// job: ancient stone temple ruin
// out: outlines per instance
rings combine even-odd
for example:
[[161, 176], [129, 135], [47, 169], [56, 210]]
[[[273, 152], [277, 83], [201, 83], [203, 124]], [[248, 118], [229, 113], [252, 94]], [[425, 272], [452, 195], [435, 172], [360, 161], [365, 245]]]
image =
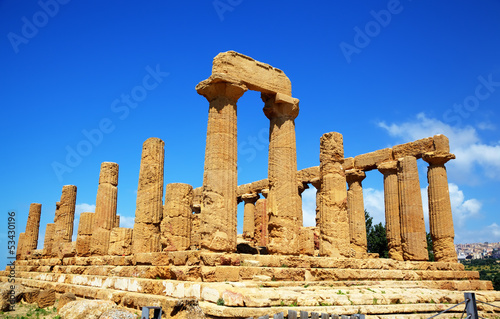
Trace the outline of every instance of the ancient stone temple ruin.
[[[17, 272], [21, 282], [27, 287], [55, 289], [58, 293], [73, 292], [77, 297], [107, 299], [129, 308], [138, 308], [148, 305], [161, 305], [173, 314], [181, 299], [195, 299], [207, 317], [243, 318], [279, 312], [291, 305], [310, 311], [337, 313], [398, 314], [439, 310], [439, 304], [463, 300], [462, 290], [480, 290], [491, 299], [500, 301], [500, 296], [493, 294], [491, 282], [481, 281], [477, 272], [466, 271], [458, 262], [454, 247], [454, 230], [445, 163], [456, 157], [450, 153], [448, 137], [437, 135], [412, 142], [345, 158], [342, 133], [331, 132], [319, 137], [320, 165], [298, 170], [294, 120], [299, 114], [299, 100], [291, 95], [291, 83], [283, 71], [233, 51], [218, 54], [213, 61], [212, 74], [196, 86], [196, 91], [208, 100], [208, 117], [203, 182], [201, 188], [179, 183], [164, 185], [164, 140], [150, 137], [143, 145], [139, 176], [134, 229], [120, 228], [117, 212], [118, 163], [102, 162], [98, 183], [95, 213], [86, 212], [80, 215], [76, 241], [72, 242], [77, 187], [72, 185], [63, 186], [61, 200], [56, 203], [54, 223], [47, 224], [43, 249], [37, 249], [41, 204], [31, 204], [26, 231], [20, 235], [17, 256]], [[237, 100], [248, 90], [261, 91], [263, 112], [270, 124], [268, 178], [242, 185], [237, 182]], [[362, 183], [368, 171], [375, 171], [384, 185], [385, 221], [390, 259], [384, 259], [367, 251], [367, 244]], [[417, 165], [418, 159], [427, 162], [429, 217], [435, 262], [428, 262], [427, 242]], [[303, 227], [301, 194], [309, 186], [316, 187], [316, 227]], [[244, 202], [243, 235], [237, 235], [237, 204]], [[7, 281], [8, 268], [0, 280]], [[425, 295], [418, 292], [425, 287]]]

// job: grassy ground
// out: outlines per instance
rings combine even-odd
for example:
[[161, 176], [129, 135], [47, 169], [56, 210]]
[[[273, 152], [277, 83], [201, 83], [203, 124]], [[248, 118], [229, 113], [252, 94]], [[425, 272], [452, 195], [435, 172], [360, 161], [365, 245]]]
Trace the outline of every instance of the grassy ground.
[[55, 307], [39, 308], [35, 304], [17, 303], [14, 311], [4, 312], [0, 312], [0, 319], [58, 319], [60, 318]]

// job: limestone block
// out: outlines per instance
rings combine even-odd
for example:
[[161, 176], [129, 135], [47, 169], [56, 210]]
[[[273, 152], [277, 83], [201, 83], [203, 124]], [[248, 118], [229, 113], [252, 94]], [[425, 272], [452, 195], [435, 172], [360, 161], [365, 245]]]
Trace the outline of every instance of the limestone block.
[[30, 288], [25, 290], [23, 295], [23, 299], [25, 302], [30, 304], [35, 303], [37, 302], [39, 293], [40, 293], [40, 289], [36, 288]]
[[115, 217], [114, 224], [113, 228], [118, 227], [120, 227], [120, 215], [116, 215]]
[[302, 227], [301, 226], [299, 235], [300, 247], [300, 254], [303, 255], [313, 256], [315, 247], [313, 246], [315, 245], [314, 240], [314, 230], [310, 227]]
[[355, 158], [351, 157], [347, 158], [345, 158], [342, 166], [344, 170], [349, 170], [354, 168], [355, 164]]
[[191, 185], [179, 183], [173, 183], [166, 186], [165, 199], [165, 203], [163, 211], [163, 219], [161, 223], [161, 238], [162, 246], [166, 251], [185, 250], [189, 248], [191, 243], [191, 221], [193, 197], [193, 189]]
[[19, 234], [17, 249], [16, 254], [16, 259], [19, 260], [24, 259], [25, 254], [24, 250], [25, 240], [25, 234], [24, 232]]
[[117, 198], [117, 194], [118, 190], [116, 186], [108, 183], [103, 184], [99, 184], [97, 193], [96, 202], [95, 214], [94, 219], [94, 229], [99, 228], [110, 230], [113, 228], [116, 222]]
[[114, 186], [118, 186], [118, 174], [119, 166], [117, 163], [109, 162], [103, 162], [101, 165], [99, 180], [99, 184], [110, 184]]
[[195, 214], [191, 214], [191, 248], [194, 249], [198, 249], [200, 244], [200, 238], [201, 240], [200, 233], [200, 214], [198, 213], [193, 213]]
[[393, 159], [398, 159], [407, 156], [412, 156], [417, 158], [421, 158], [423, 153], [434, 151], [434, 142], [432, 136], [427, 138], [421, 139], [416, 141], [403, 144], [397, 145], [392, 148], [393, 154]]
[[267, 199], [263, 198], [257, 200], [255, 207], [254, 222], [254, 242], [259, 246], [266, 246], [268, 237], [267, 235], [268, 225], [267, 203]]
[[77, 234], [80, 235], [92, 235], [93, 227], [93, 223], [94, 213], [88, 212], [84, 212], [80, 214], [80, 216], [78, 230]]
[[255, 60], [245, 55], [232, 51], [220, 53], [213, 60], [212, 74], [220, 73], [229, 74], [238, 78], [251, 90], [259, 91], [265, 93], [282, 93], [291, 96], [291, 82], [284, 73], [284, 72], [267, 64]]
[[161, 251], [160, 234], [158, 230], [158, 226], [155, 224], [135, 223], [133, 231], [132, 253], [157, 252]]
[[92, 256], [103, 256], [108, 255], [109, 246], [110, 240], [110, 235], [111, 231], [103, 228], [97, 228], [92, 235], [91, 239], [90, 252]]
[[450, 152], [449, 140], [445, 135], [439, 134], [433, 136], [434, 146], [436, 152], [446, 154]]
[[103, 312], [99, 319], [137, 319], [137, 317], [136, 313], [126, 309], [110, 309], [104, 312]]
[[57, 306], [57, 311], [60, 312], [61, 308], [68, 303], [76, 300], [76, 296], [72, 293], [70, 292], [66, 292], [59, 297], [59, 300]]
[[82, 257], [86, 257], [90, 256], [90, 248], [92, 236], [90, 235], [81, 235], [77, 237], [76, 244], [76, 252], [77, 256]]
[[61, 318], [69, 319], [92, 318], [100, 318], [102, 314], [111, 309], [116, 308], [116, 304], [112, 301], [96, 300], [77, 300], [68, 303], [63, 307], [59, 311]]
[[312, 167], [306, 168], [298, 171], [297, 174], [297, 178], [300, 183], [311, 183], [311, 181], [317, 178], [319, 178], [320, 173], [319, 170], [319, 166], [314, 166]]
[[38, 296], [37, 304], [39, 308], [45, 308], [51, 306], [53, 306], [56, 300], [56, 293], [54, 289], [47, 289], [41, 291]]
[[354, 167], [365, 171], [368, 170], [376, 169], [377, 165], [385, 161], [392, 160], [392, 149], [388, 148], [383, 149], [368, 153], [359, 155], [354, 158]]
[[132, 254], [132, 247], [133, 229], [127, 228], [113, 228], [110, 234], [108, 254], [110, 255], [123, 256], [127, 256]]
[[61, 259], [63, 258], [74, 257], [76, 254], [76, 242], [62, 242], [64, 243], [59, 243], [59, 244], [55, 253], [56, 256]]
[[54, 243], [68, 242], [72, 241], [74, 219], [75, 213], [76, 198], [77, 192], [77, 187], [73, 185], [64, 185], [62, 189], [62, 193], [60, 201], [56, 203], [56, 212], [54, 220], [55, 227], [54, 234]]

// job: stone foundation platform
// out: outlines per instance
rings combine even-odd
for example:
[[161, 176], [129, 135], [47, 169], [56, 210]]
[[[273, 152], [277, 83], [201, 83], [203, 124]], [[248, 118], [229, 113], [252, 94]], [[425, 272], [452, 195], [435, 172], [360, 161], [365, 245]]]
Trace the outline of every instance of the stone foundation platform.
[[[462, 301], [464, 291], [475, 291], [478, 299], [500, 306], [500, 292], [492, 291], [492, 282], [479, 280], [478, 272], [464, 271], [463, 265], [456, 263], [432, 262], [405, 262], [386, 259], [347, 259], [322, 257], [254, 255], [192, 251], [138, 254], [134, 256], [73, 257], [61, 259], [34, 259], [17, 261], [15, 270], [17, 282], [29, 287], [52, 288], [60, 293], [72, 291], [77, 297], [111, 300], [122, 306], [138, 309], [146, 305], [161, 305], [166, 309], [173, 309], [180, 299], [195, 298], [207, 316], [213, 318], [240, 318], [255, 317], [284, 311], [288, 309], [346, 314], [362, 313], [379, 318], [391, 318], [396, 317], [413, 318], [417, 313], [427, 317]], [[0, 273], [0, 281], [8, 281], [8, 270]], [[486, 308], [481, 311], [483, 317], [494, 317], [495, 313], [488, 313]]]

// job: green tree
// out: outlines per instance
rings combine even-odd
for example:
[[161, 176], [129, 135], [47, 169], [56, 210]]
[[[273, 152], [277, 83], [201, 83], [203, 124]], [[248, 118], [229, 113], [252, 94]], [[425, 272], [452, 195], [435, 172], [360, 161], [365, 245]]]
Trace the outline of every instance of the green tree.
[[432, 238], [430, 234], [431, 233], [426, 233], [427, 245], [428, 255], [429, 261], [435, 261], [435, 259], [433, 251], [433, 245]]
[[365, 209], [365, 217], [367, 240], [367, 249], [369, 253], [378, 253], [380, 258], [388, 258], [388, 247], [386, 235], [386, 231], [385, 226], [381, 223], [377, 224], [373, 226], [373, 219]]

